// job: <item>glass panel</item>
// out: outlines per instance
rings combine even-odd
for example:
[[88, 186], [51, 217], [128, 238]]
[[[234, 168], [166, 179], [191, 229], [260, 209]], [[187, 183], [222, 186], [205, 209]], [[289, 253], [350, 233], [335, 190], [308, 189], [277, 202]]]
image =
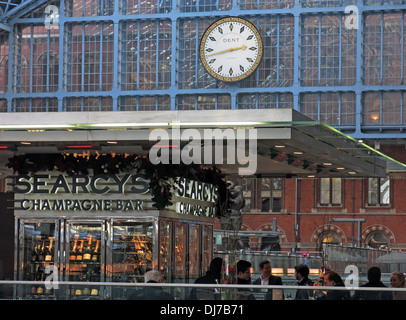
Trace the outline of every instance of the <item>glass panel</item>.
[[172, 1], [168, 0], [156, 0], [150, 1], [128, 0], [120, 0], [119, 9], [121, 14], [146, 14], [163, 13], [167, 13], [172, 11]]
[[295, 0], [246, 0], [239, 2], [240, 8], [242, 10], [250, 10], [261, 9], [259, 10], [268, 9], [282, 9], [293, 8], [295, 4]]
[[270, 191], [272, 187], [270, 184], [272, 183], [271, 178], [263, 178], [259, 181], [261, 181], [261, 211], [264, 212], [270, 212], [271, 210], [270, 203], [270, 199], [271, 191]]
[[378, 178], [369, 178], [368, 181], [368, 204], [370, 205], [374, 205], [378, 204]]
[[329, 204], [330, 202], [330, 179], [328, 178], [321, 178], [320, 181], [320, 203], [323, 204]]
[[200, 11], [198, 12], [211, 11], [219, 11], [230, 10], [232, 6], [232, 1], [230, 0], [196, 0], [193, 1], [189, 0], [178, 0], [179, 11], [182, 12], [193, 12]]
[[187, 227], [185, 223], [176, 222], [175, 227], [175, 249], [174, 256], [175, 262], [174, 260], [175, 266], [175, 282], [184, 282], [186, 278], [186, 269], [185, 265], [186, 257], [186, 241]]
[[100, 23], [78, 24], [67, 24], [66, 29], [67, 36], [65, 39], [66, 59], [71, 62], [64, 66], [65, 82], [65, 89], [70, 92], [77, 91], [104, 91], [111, 90], [113, 85], [113, 50], [114, 24], [107, 22]]
[[[50, 266], [53, 266], [56, 261], [58, 252], [56, 234], [56, 223], [30, 222], [22, 225], [24, 232], [21, 245], [20, 246], [20, 260], [19, 264], [20, 270], [21, 280], [38, 281], [45, 281], [50, 273], [45, 269]], [[54, 295], [54, 289], [48, 289], [43, 285], [33, 286], [22, 295], [33, 298], [40, 296], [43, 298], [47, 298], [52, 299]]]
[[324, 86], [351, 85], [355, 83], [356, 49], [356, 29], [344, 28], [345, 17], [338, 15], [307, 15], [303, 18], [301, 39], [302, 43], [301, 50], [301, 84], [304, 86], [315, 86], [319, 85]]
[[380, 96], [379, 92], [368, 92], [363, 94], [363, 124], [366, 125], [379, 125], [381, 121], [381, 105]]
[[[74, 223], [70, 224], [68, 230], [69, 262], [67, 266], [68, 281], [82, 281], [97, 282], [102, 280], [101, 266], [104, 260], [104, 254], [102, 250], [104, 248], [104, 244], [102, 240], [102, 223], [85, 223]], [[92, 299], [100, 297], [97, 287], [78, 287], [72, 286], [68, 292], [69, 299]]]
[[401, 124], [401, 107], [402, 109], [401, 102], [401, 92], [382, 92], [382, 124], [384, 125], [397, 124]]
[[302, 0], [300, 1], [301, 7], [306, 8], [327, 7], [334, 7], [347, 6], [352, 4], [356, 4], [356, 0]]
[[282, 199], [282, 179], [280, 178], [272, 178], [272, 212], [277, 212], [281, 211]]
[[342, 196], [342, 192], [341, 183], [342, 182], [341, 178], [332, 178], [332, 204], [338, 205], [341, 204], [342, 200], [341, 201]]
[[390, 181], [389, 177], [385, 177], [387, 178], [380, 178], [380, 204], [385, 205], [389, 205], [390, 203]]
[[340, 118], [339, 100], [338, 93], [325, 93], [320, 95], [320, 121], [322, 121], [332, 125], [336, 125], [339, 124]]
[[213, 240], [212, 242], [213, 236], [213, 231], [212, 226], [204, 225], [202, 227], [202, 268], [203, 276], [205, 271], [209, 269], [210, 264], [212, 255], [212, 250]]
[[113, 14], [114, 10], [114, 1], [112, 0], [66, 0], [65, 3], [65, 15], [69, 17], [74, 17], [95, 16], [104, 16]]
[[58, 100], [55, 98], [18, 98], [12, 100], [12, 108], [13, 112], [54, 112], [58, 111]]
[[189, 246], [188, 244], [189, 252], [189, 282], [193, 283], [199, 276], [200, 266], [199, 255], [200, 257], [199, 242], [200, 237], [199, 234], [199, 225], [190, 225], [189, 228]]
[[[5, 99], [0, 99], [0, 112], [7, 112], [8, 108], [7, 107], [7, 100]], [[1, 78], [0, 80], [1, 82]]]
[[120, 37], [121, 41], [119, 45], [121, 62], [119, 78], [122, 90], [143, 90], [168, 89], [171, 84], [171, 31], [172, 26], [170, 21], [165, 19], [160, 21], [125, 21], [120, 24]]
[[317, 93], [306, 93], [304, 94], [300, 94], [300, 111], [305, 115], [313, 119], [314, 120], [319, 120], [319, 113], [318, 109], [319, 101], [318, 103], [319, 98]]
[[8, 34], [4, 34], [0, 35], [0, 93], [3, 93], [7, 92], [8, 88], [8, 64], [9, 60], [8, 39]]
[[146, 271], [154, 268], [153, 261], [153, 222], [125, 222], [117, 221], [113, 223], [112, 264], [112, 269], [113, 281], [126, 282], [144, 282], [144, 275]]
[[160, 271], [164, 271], [167, 275], [168, 279], [172, 278], [171, 270], [170, 265], [171, 267], [171, 257], [170, 253], [172, 252], [171, 247], [172, 247], [171, 234], [171, 227], [172, 223], [168, 221], [160, 221], [159, 232], [159, 246], [160, 244], [159, 260], [158, 262]]
[[261, 34], [264, 45], [264, 55], [261, 63], [258, 68], [258, 80], [255, 79], [255, 76], [251, 76], [244, 81], [244, 87], [255, 87], [256, 85], [260, 87], [285, 87], [293, 85], [294, 73], [294, 32], [295, 28], [293, 15], [284, 15], [272, 16], [261, 16], [257, 25]]

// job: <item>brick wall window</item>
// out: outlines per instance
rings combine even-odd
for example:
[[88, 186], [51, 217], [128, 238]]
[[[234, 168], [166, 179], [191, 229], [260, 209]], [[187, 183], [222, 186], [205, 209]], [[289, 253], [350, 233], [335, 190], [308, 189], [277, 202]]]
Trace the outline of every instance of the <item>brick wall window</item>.
[[341, 206], [343, 197], [342, 194], [342, 187], [343, 183], [341, 178], [321, 178], [319, 181], [319, 205], [324, 206]]
[[390, 200], [390, 180], [388, 176], [384, 178], [368, 178], [367, 185], [367, 204], [370, 206], [389, 206], [391, 201]]
[[284, 207], [284, 186], [283, 188], [284, 179], [280, 178], [242, 178], [241, 183], [236, 182], [243, 187], [243, 193], [245, 204], [243, 211], [247, 212], [251, 211], [262, 212], [280, 212]]

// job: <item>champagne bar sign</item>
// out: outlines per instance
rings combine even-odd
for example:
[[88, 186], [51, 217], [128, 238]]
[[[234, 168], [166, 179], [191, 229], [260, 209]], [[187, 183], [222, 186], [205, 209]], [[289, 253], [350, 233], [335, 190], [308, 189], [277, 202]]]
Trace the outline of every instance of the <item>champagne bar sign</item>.
[[180, 177], [175, 179], [174, 187], [174, 192], [171, 199], [175, 202], [176, 212], [183, 214], [210, 217], [214, 217], [216, 210], [216, 204], [219, 196], [218, 191], [218, 187], [212, 184]]
[[13, 190], [15, 193], [15, 197], [20, 209], [30, 211], [109, 211], [113, 210], [130, 211], [135, 211], [149, 209], [147, 203], [151, 198], [149, 194], [149, 183], [143, 174], [138, 173], [136, 174], [126, 174], [122, 176], [101, 174], [93, 176], [83, 175], [78, 175], [66, 176], [61, 174], [56, 176], [48, 174], [36, 174], [32, 176], [24, 175], [16, 176]]
[[[152, 202], [148, 179], [141, 173], [134, 174], [112, 175], [100, 174], [92, 176], [79, 174], [68, 176], [62, 174], [54, 175], [45, 173], [32, 175], [16, 175], [13, 189], [17, 205], [16, 210], [50, 212], [65, 212], [70, 211], [75, 212], [82, 211], [86, 212], [99, 211], [120, 211], [125, 212], [145, 210], [156, 210]], [[218, 189], [215, 185], [179, 177], [173, 180], [172, 206], [166, 208], [181, 214], [198, 216], [211, 217], [215, 216], [216, 204], [218, 197]]]

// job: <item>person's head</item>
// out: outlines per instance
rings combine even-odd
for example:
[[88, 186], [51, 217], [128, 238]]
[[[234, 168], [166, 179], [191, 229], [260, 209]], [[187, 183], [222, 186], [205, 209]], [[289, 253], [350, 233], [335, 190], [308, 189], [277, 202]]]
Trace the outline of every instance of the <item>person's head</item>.
[[391, 287], [397, 288], [401, 288], [405, 287], [405, 277], [404, 273], [398, 271], [394, 271], [391, 275], [390, 279], [390, 283]]
[[223, 262], [222, 258], [218, 257], [217, 257], [213, 259], [212, 260], [210, 264], [209, 271], [210, 273], [217, 274], [221, 273], [222, 264]]
[[294, 267], [295, 271], [295, 276], [297, 280], [300, 280], [304, 278], [307, 278], [309, 274], [309, 270], [308, 266], [304, 265], [305, 264], [301, 264]]
[[325, 273], [324, 278], [324, 285], [327, 286], [341, 286], [343, 283], [343, 281], [340, 275], [337, 273], [333, 271], [329, 271]]
[[237, 277], [241, 279], [249, 281], [250, 279], [250, 271], [251, 263], [247, 261], [243, 260], [239, 260], [237, 263]]
[[154, 270], [150, 270], [144, 274], [144, 281], [145, 283], [152, 282], [158, 282], [156, 283], [164, 282], [164, 275], [162, 272]]
[[259, 267], [259, 269], [263, 278], [266, 278], [270, 276], [272, 271], [271, 264], [269, 261], [265, 260], [265, 261], [260, 262]]
[[379, 282], [381, 279], [381, 271], [379, 267], [375, 266], [373, 267], [372, 267], [368, 270], [367, 277], [369, 282]]

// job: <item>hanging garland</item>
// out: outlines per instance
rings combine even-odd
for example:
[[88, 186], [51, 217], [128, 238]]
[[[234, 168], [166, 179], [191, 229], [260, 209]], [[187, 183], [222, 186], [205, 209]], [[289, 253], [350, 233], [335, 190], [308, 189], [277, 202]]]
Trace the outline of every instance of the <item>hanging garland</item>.
[[137, 171], [144, 170], [147, 179], [150, 181], [149, 184], [152, 195], [153, 206], [160, 210], [171, 205], [171, 188], [173, 179], [177, 177], [182, 177], [190, 179], [213, 184], [218, 186], [219, 194], [219, 199], [216, 205], [217, 206], [216, 215], [219, 217], [228, 215], [230, 211], [229, 206], [229, 199], [227, 185], [221, 170], [216, 167], [208, 168], [204, 168], [199, 165], [193, 164], [188, 165], [182, 164], [161, 164], [155, 165], [151, 163], [147, 157], [128, 154], [88, 154], [64, 154], [27, 154], [15, 156], [9, 159], [7, 167], [13, 169], [14, 173], [23, 174], [33, 174], [37, 172], [50, 171], [59, 171], [68, 175], [81, 174], [87, 175], [91, 169], [95, 175], [103, 173], [108, 175], [137, 170]]

